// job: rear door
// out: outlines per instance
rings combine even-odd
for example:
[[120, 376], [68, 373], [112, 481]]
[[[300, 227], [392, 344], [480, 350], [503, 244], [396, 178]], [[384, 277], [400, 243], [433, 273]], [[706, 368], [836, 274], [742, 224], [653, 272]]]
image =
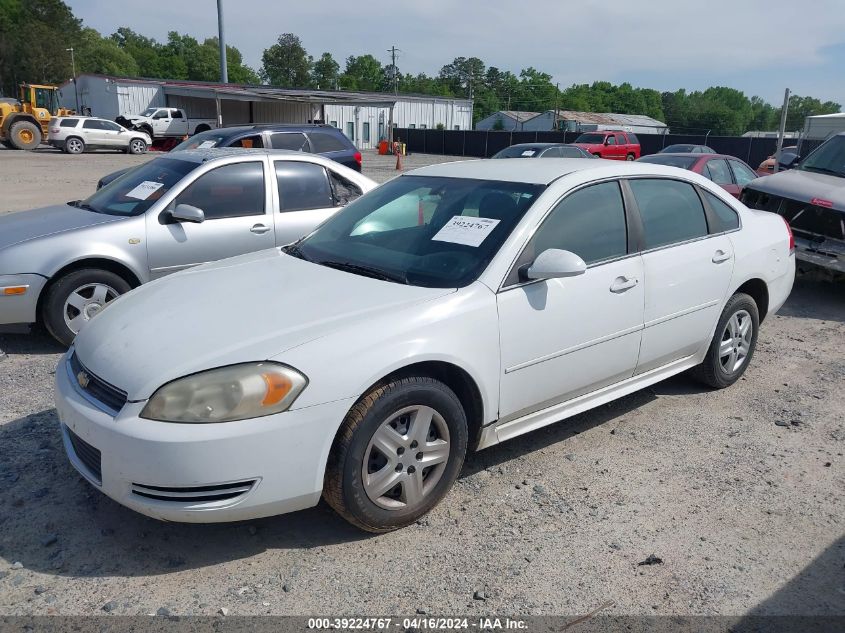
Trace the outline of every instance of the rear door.
[[707, 215], [696, 188], [690, 183], [664, 178], [647, 177], [628, 180], [642, 224], [645, 289], [645, 305], [644, 326], [640, 356], [636, 372], [640, 374], [694, 354], [711, 339], [732, 275], [734, 255], [731, 241], [721, 227], [709, 227]]
[[733, 173], [735, 183], [737, 187], [737, 193], [735, 197], [739, 197], [744, 187], [750, 182], [758, 177], [756, 173], [749, 167], [740, 161], [735, 159], [727, 159]]
[[184, 111], [179, 109], [170, 109], [171, 117], [167, 130], [167, 134], [170, 136], [182, 136], [188, 134], [188, 121]]
[[307, 234], [339, 209], [340, 205], [334, 194], [328, 173], [325, 167], [316, 163], [292, 160], [273, 160], [274, 196], [274, 220], [276, 245], [288, 244]]
[[174, 209], [177, 204], [188, 204], [202, 209], [206, 219], [200, 223], [173, 221], [167, 210], [160, 213], [147, 215], [147, 244], [152, 279], [195, 265], [275, 246], [268, 180], [267, 161], [260, 159], [239, 161], [211, 168], [194, 177], [170, 203], [167, 209]]

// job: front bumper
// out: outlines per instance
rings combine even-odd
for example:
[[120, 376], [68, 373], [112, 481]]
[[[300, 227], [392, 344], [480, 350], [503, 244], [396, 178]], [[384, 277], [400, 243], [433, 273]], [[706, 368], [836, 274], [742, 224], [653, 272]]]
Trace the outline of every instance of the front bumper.
[[203, 523], [245, 520], [291, 512], [316, 505], [322, 493], [325, 466], [336, 431], [354, 400], [348, 399], [244, 421], [213, 424], [178, 424], [147, 420], [139, 417], [145, 402], [128, 402], [114, 418], [82, 396], [63, 356], [56, 371], [56, 402], [66, 452], [71, 463], [90, 483], [119, 503], [145, 515], [162, 520]]
[[[0, 275], [0, 325], [24, 323], [34, 323], [37, 319], [37, 307], [40, 294], [47, 282], [47, 278], [34, 274], [16, 274], [14, 275]], [[16, 288], [26, 286], [24, 294], [12, 294], [8, 295], [4, 293], [4, 288]]]

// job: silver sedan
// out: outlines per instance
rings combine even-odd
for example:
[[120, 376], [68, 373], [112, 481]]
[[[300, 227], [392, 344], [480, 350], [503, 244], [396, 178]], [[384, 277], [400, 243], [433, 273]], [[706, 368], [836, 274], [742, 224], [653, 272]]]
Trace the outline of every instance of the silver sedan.
[[347, 203], [375, 187], [376, 183], [356, 172], [322, 156], [276, 150], [246, 150], [241, 148], [194, 150], [172, 153], [138, 166], [84, 200], [0, 216], [0, 324], [41, 322], [60, 343], [69, 344], [87, 321], [118, 296], [143, 283], [198, 264], [287, 244], [306, 234]]

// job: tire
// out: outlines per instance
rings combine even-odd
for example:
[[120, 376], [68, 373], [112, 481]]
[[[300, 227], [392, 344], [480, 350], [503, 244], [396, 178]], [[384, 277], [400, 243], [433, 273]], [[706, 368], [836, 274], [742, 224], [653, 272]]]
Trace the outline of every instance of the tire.
[[597, 158], [601, 159], [602, 157], [600, 153], [594, 153], [593, 155]]
[[[737, 293], [729, 299], [718, 322], [714, 335], [703, 362], [691, 371], [694, 377], [708, 386], [718, 389], [725, 388], [735, 383], [745, 372], [753, 356], [756, 345], [759, 327], [759, 313], [756, 303], [748, 294]], [[742, 329], [747, 322], [750, 331], [743, 334]]]
[[[466, 415], [456, 394], [444, 384], [429, 377], [418, 376], [396, 379], [374, 389], [358, 401], [348, 413], [338, 432], [328, 458], [323, 495], [328, 504], [346, 520], [365, 531], [383, 533], [409, 525], [431, 510], [447, 493], [459, 474], [467, 451], [468, 433]], [[384, 472], [384, 486], [394, 485], [380, 494], [378, 474]], [[392, 448], [383, 452], [377, 444]], [[367, 482], [366, 475], [377, 475]]]
[[68, 137], [65, 141], [63, 149], [64, 149], [65, 153], [72, 154], [82, 154], [85, 150], [86, 146], [83, 140], [77, 137]]
[[69, 273], [52, 282], [46, 291], [41, 314], [42, 320], [49, 333], [59, 342], [69, 346], [81, 327], [113, 299], [131, 289], [130, 284], [120, 276], [112, 272], [100, 269], [81, 269]]
[[139, 138], [132, 138], [127, 147], [127, 153], [136, 155], [145, 153], [147, 150], [147, 144], [143, 139]]
[[42, 131], [38, 126], [29, 121], [19, 121], [12, 124], [9, 129], [9, 140], [14, 148], [22, 150], [34, 150], [40, 145], [42, 138]]
[[626, 161], [633, 161], [636, 159], [635, 154], [631, 153], [628, 153], [626, 156]]
[[211, 128], [209, 125], [205, 124], [200, 124], [195, 128], [194, 133], [195, 134], [210, 130]]

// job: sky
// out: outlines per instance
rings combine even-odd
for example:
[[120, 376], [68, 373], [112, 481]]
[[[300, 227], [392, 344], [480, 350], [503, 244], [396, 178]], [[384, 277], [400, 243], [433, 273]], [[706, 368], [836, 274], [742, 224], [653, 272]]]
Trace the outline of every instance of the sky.
[[[328, 50], [341, 65], [348, 55], [372, 54], [387, 64], [391, 45], [400, 49], [397, 65], [402, 73], [437, 75], [441, 67], [459, 56], [477, 56], [488, 65], [516, 73], [529, 66], [550, 74], [561, 87], [601, 80], [661, 90], [698, 90], [717, 85], [733, 87], [780, 105], [786, 87], [794, 93], [845, 104], [845, 0], [542, 0], [425, 0], [382, 2], [335, 0], [280, 1], [276, 0], [223, 0], [227, 44], [239, 48], [247, 64], [258, 70], [262, 52], [286, 31], [299, 35], [308, 53], [316, 58]], [[107, 36], [122, 25], [163, 42], [172, 29], [202, 39], [217, 34], [216, 0], [128, 3], [111, 0], [65, 0], [84, 23]]]

